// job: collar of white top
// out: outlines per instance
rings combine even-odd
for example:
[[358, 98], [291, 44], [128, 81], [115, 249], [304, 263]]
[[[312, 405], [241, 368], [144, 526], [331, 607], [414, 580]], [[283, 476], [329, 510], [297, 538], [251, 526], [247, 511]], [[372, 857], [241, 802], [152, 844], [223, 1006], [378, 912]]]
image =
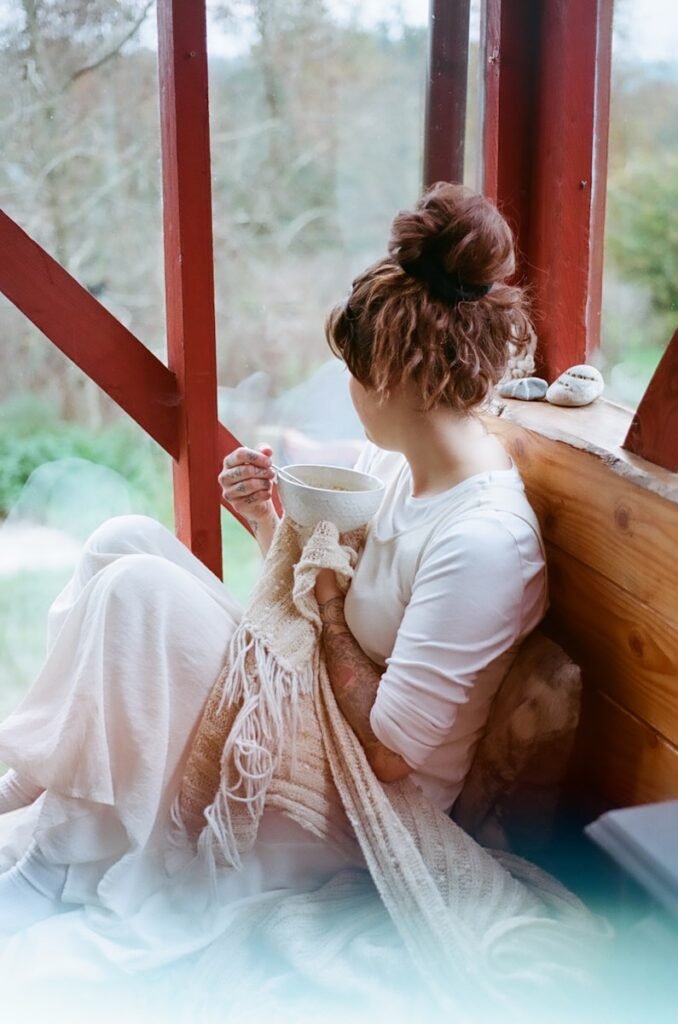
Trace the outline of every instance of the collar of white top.
[[470, 475], [451, 487], [432, 495], [417, 497], [412, 494], [412, 478], [409, 464], [405, 461], [403, 471], [407, 476], [409, 483], [409, 493], [405, 496], [406, 503], [415, 506], [419, 506], [430, 503], [436, 503], [447, 500], [451, 497], [461, 495], [481, 482], [510, 484], [515, 480], [523, 484], [514, 461], [511, 458], [511, 464], [509, 468], [503, 469], [486, 470]]

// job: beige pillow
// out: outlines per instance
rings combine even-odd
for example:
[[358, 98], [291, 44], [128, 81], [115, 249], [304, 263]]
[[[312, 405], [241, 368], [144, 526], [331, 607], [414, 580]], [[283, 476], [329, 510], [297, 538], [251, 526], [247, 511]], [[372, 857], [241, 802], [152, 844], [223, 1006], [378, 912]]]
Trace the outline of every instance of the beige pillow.
[[561, 648], [538, 631], [534, 631], [522, 643], [509, 671], [501, 684], [493, 703], [485, 732], [477, 747], [469, 774], [451, 813], [452, 818], [483, 845], [497, 849], [507, 849], [526, 855], [545, 846], [550, 838], [560, 789], [571, 753], [578, 721], [581, 696], [581, 672]]

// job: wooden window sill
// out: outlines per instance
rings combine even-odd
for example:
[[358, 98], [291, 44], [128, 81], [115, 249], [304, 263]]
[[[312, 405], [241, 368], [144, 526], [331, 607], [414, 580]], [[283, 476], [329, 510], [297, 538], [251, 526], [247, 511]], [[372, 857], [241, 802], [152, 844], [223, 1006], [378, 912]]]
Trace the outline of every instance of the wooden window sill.
[[542, 436], [588, 452], [601, 460], [615, 473], [650, 491], [678, 504], [678, 473], [671, 472], [625, 450], [621, 447], [634, 415], [630, 410], [602, 398], [589, 405], [578, 408], [556, 406], [546, 402], [529, 402], [507, 399], [495, 399], [489, 414], [518, 425]]

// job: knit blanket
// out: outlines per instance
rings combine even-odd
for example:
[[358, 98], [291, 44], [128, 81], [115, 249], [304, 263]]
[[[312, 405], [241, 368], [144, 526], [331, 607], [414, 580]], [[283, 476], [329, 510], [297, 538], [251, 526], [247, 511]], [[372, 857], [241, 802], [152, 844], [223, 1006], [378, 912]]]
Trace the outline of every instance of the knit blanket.
[[[320, 568], [333, 569], [344, 589], [349, 585], [361, 540], [359, 535], [340, 538], [333, 524], [322, 523], [308, 536], [286, 517], [278, 529], [259, 582], [230, 645], [226, 664], [213, 690], [196, 733], [174, 816], [212, 863], [238, 868], [241, 854], [254, 845], [263, 808], [276, 808], [368, 869], [338, 886], [370, 884], [377, 892], [400, 949], [402, 971], [419, 979], [423, 991], [450, 1021], [522, 1018], [537, 997], [549, 1008], [549, 1020], [565, 1019], [582, 997], [590, 1007], [595, 989], [595, 968], [608, 935], [608, 927], [553, 878], [527, 862], [504, 852], [485, 850], [446, 815], [431, 804], [410, 779], [384, 785], [373, 774], [362, 747], [338, 708], [322, 655], [320, 617], [313, 589]], [[305, 913], [323, 907], [327, 890], [304, 895]], [[291, 949], [305, 917], [285, 915]], [[340, 955], [341, 942], [332, 946], [331, 930], [318, 929], [315, 939]], [[378, 957], [369, 967], [376, 986], [380, 968]], [[383, 963], [384, 975], [393, 978], [393, 959]], [[364, 893], [356, 891], [357, 905], [364, 903]]]

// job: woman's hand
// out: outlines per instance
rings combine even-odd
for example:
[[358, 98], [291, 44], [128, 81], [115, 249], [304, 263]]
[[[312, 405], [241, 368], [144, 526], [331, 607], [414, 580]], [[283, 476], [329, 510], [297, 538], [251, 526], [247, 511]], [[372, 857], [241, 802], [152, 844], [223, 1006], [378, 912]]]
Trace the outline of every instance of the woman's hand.
[[259, 451], [243, 447], [236, 449], [225, 458], [222, 471], [218, 477], [223, 496], [241, 516], [246, 519], [259, 543], [263, 554], [268, 551], [278, 520], [272, 500], [272, 483], [275, 475], [272, 466], [272, 449], [266, 445], [262, 445]]

